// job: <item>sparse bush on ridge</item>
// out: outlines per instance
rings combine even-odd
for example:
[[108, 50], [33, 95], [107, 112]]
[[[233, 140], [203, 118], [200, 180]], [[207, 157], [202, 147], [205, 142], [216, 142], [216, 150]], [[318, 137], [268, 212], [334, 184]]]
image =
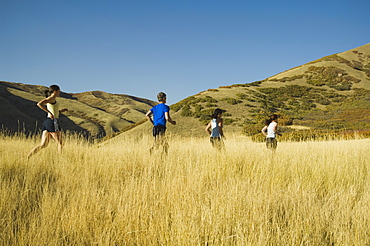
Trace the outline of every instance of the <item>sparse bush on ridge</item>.
[[295, 75], [291, 77], [284, 77], [280, 79], [274, 78], [269, 80], [269, 81], [278, 82], [288, 82], [303, 78], [304, 77], [303, 73], [302, 75]]
[[249, 83], [250, 86], [258, 86], [264, 81], [257, 81], [255, 82]]

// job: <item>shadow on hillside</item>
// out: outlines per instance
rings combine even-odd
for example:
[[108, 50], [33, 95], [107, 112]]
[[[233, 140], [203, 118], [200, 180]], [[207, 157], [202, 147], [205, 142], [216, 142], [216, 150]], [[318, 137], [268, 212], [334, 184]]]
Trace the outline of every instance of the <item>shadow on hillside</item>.
[[[20, 132], [30, 135], [40, 134], [42, 129], [42, 123], [47, 114], [37, 107], [37, 102], [20, 97], [9, 92], [8, 88], [27, 92], [35, 95], [35, 92], [27, 91], [7, 83], [1, 82], [0, 80], [0, 129], [10, 134], [14, 134]], [[60, 117], [60, 122], [62, 129], [81, 134], [84, 138], [89, 138], [90, 136], [89, 132], [75, 123], [65, 115], [61, 114]], [[74, 99], [71, 96], [70, 99]]]

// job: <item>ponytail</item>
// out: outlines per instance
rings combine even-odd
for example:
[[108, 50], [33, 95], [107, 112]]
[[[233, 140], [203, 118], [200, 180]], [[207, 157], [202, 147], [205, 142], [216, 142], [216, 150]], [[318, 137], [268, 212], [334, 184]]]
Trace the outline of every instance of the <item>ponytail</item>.
[[54, 91], [60, 90], [60, 87], [57, 85], [51, 85], [48, 89], [44, 91], [45, 97], [49, 97]]
[[273, 121], [270, 119], [266, 119], [264, 122], [265, 126], [267, 126]]

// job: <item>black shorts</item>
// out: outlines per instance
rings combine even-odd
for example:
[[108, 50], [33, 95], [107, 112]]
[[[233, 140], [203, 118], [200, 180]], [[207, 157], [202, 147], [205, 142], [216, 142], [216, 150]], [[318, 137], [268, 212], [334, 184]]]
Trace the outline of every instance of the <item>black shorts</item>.
[[48, 118], [44, 120], [42, 129], [43, 131], [46, 130], [49, 132], [53, 132], [60, 131], [60, 127], [59, 124], [58, 119], [54, 119], [54, 120], [50, 118]]
[[156, 137], [164, 134], [166, 130], [166, 126], [154, 126], [152, 130], [153, 136]]
[[268, 149], [276, 149], [277, 147], [277, 142], [276, 138], [266, 138], [266, 145]]

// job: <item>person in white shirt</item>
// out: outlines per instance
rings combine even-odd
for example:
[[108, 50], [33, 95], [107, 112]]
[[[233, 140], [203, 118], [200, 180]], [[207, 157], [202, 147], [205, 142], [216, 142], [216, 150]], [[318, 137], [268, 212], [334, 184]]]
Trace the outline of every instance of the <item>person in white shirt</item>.
[[270, 119], [265, 121], [265, 125], [261, 131], [266, 137], [266, 145], [268, 149], [276, 150], [277, 146], [276, 134], [277, 135], [282, 135], [278, 132], [277, 128], [278, 124], [278, 116], [275, 114], [274, 114], [270, 116]]
[[222, 110], [221, 109], [217, 108], [212, 115], [212, 118], [205, 130], [209, 135], [210, 133], [210, 141], [212, 146], [220, 150], [222, 150], [224, 147], [223, 139], [225, 139], [223, 131], [223, 119], [221, 118], [222, 114]]

